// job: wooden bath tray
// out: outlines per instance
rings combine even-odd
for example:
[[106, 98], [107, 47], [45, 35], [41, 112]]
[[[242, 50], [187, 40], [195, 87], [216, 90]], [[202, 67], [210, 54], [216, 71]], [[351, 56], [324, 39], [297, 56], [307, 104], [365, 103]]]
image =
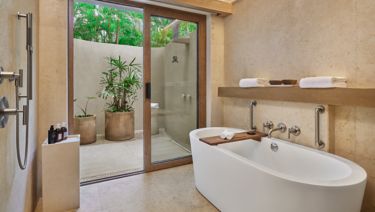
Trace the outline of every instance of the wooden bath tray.
[[200, 138], [200, 141], [210, 145], [216, 145], [226, 143], [234, 142], [244, 140], [253, 139], [251, 140], [261, 141], [261, 138], [266, 136], [267, 134], [259, 132], [258, 131], [255, 135], [251, 135], [246, 132], [241, 132], [243, 133], [236, 133], [232, 139], [230, 140], [223, 139], [219, 136], [208, 137], [204, 138]]

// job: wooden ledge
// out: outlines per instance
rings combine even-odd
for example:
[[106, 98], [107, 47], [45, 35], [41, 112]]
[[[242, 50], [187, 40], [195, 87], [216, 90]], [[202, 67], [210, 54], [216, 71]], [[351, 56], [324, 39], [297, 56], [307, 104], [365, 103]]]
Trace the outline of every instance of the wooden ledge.
[[298, 87], [272, 87], [250, 88], [228, 87], [219, 87], [218, 92], [219, 97], [228, 97], [252, 99], [267, 100], [312, 103], [334, 105], [348, 106], [352, 106], [375, 107], [375, 88], [364, 89], [356, 88], [339, 88], [317, 89], [302, 89]]
[[261, 132], [257, 132], [253, 135], [246, 132], [242, 132], [240, 133], [235, 133], [233, 138], [229, 140], [223, 139], [219, 136], [215, 136], [203, 138], [199, 138], [201, 139], [199, 140], [209, 145], [217, 145], [221, 144], [234, 142], [239, 141], [248, 140], [252, 140], [260, 142], [262, 137], [266, 137], [268, 135], [266, 134]]

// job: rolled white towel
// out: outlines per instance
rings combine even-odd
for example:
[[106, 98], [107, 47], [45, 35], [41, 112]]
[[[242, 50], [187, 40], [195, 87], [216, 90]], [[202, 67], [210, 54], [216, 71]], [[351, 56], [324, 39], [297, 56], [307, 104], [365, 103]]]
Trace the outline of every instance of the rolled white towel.
[[227, 130], [224, 130], [220, 135], [221, 138], [227, 140], [231, 140], [234, 136], [235, 133], [231, 131]]
[[239, 85], [241, 88], [256, 87], [262, 87], [266, 86], [268, 81], [266, 79], [260, 78], [245, 78], [240, 80]]
[[312, 77], [302, 78], [299, 83], [299, 86], [302, 88], [326, 88], [343, 87], [347, 87], [347, 79], [343, 77], [321, 76], [323, 77]]

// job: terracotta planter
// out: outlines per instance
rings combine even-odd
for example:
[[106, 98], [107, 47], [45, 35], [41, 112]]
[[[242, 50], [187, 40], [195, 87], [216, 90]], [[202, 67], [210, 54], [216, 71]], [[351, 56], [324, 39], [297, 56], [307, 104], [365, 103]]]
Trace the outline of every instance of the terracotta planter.
[[106, 140], [115, 141], [121, 141], [128, 140], [134, 138], [134, 112], [106, 112], [105, 115], [105, 138]]
[[75, 117], [74, 120], [74, 133], [76, 134], [80, 134], [80, 144], [90, 144], [95, 142], [96, 140], [96, 117], [94, 114], [93, 116], [87, 117]]

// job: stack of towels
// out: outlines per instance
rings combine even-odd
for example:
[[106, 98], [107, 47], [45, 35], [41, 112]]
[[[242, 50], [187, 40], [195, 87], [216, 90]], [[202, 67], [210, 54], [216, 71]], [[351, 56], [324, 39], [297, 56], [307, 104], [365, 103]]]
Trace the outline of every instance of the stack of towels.
[[341, 77], [323, 76], [321, 77], [312, 77], [302, 78], [299, 83], [299, 86], [302, 88], [324, 88], [347, 87], [347, 82], [346, 78]]
[[[300, 88], [330, 88], [343, 87], [347, 87], [347, 79], [343, 77], [322, 76], [320, 77], [312, 77], [302, 78], [299, 83]], [[239, 85], [241, 88], [262, 87], [268, 86], [268, 80], [261, 78], [245, 78], [240, 80]]]
[[246, 79], [241, 79], [239, 83], [239, 86], [242, 88], [259, 87], [264, 87], [268, 85], [268, 80], [261, 78], [244, 78]]

